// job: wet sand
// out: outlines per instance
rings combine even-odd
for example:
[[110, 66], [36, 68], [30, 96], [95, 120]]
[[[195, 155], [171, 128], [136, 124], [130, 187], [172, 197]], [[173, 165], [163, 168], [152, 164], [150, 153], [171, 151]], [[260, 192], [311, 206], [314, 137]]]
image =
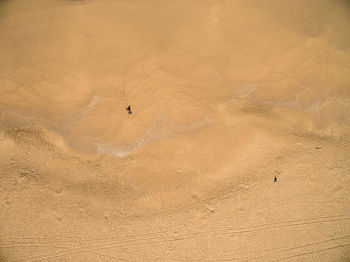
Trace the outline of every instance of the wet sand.
[[[337, 0], [283, 1], [272, 0], [228, 1], [189, 1], [35, 0], [2, 0], [0, 6], [0, 260], [13, 261], [348, 261], [350, 257], [350, 38], [350, 2]], [[125, 109], [129, 104], [132, 110], [130, 115]]]

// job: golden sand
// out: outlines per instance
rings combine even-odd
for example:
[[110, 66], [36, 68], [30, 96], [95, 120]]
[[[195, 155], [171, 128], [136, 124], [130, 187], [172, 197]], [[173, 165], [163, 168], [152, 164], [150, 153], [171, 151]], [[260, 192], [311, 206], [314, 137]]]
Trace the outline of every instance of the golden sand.
[[[349, 261], [350, 255], [350, 2], [343, 0], [263, 0], [116, 1], [110, 0], [1, 0], [0, 8], [0, 260], [7, 261], [295, 261]], [[132, 115], [125, 110], [130, 104]]]

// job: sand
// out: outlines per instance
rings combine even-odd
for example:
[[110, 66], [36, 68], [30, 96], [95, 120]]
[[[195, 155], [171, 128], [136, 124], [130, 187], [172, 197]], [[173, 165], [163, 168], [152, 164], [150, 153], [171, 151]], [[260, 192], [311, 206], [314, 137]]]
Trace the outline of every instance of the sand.
[[[235, 1], [213, 0], [170, 1], [56, 0], [1, 0], [0, 8], [0, 260], [7, 261], [299, 261], [350, 261], [350, 255], [350, 2], [343, 0], [264, 0]], [[129, 104], [133, 112], [129, 115], [125, 109]]]

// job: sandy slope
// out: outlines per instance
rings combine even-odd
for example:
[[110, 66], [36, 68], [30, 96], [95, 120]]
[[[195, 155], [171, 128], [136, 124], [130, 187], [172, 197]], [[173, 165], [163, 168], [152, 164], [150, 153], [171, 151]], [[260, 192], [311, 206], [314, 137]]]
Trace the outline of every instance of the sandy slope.
[[[275, 0], [225, 1], [130, 1], [0, 0], [0, 258], [5, 261], [349, 261], [350, 255], [350, 37], [349, 2], [340, 0], [280, 1]], [[125, 107], [131, 104], [133, 115], [126, 114]]]

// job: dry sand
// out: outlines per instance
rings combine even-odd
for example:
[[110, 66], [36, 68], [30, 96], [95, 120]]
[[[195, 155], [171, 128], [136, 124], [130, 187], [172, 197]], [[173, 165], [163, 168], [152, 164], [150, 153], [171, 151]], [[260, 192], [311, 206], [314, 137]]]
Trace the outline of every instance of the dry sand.
[[[343, 0], [231, 0], [146, 1], [98, 0], [0, 0], [0, 260], [7, 261], [330, 261], [350, 261], [350, 2]], [[133, 115], [127, 114], [125, 108], [131, 104]]]

